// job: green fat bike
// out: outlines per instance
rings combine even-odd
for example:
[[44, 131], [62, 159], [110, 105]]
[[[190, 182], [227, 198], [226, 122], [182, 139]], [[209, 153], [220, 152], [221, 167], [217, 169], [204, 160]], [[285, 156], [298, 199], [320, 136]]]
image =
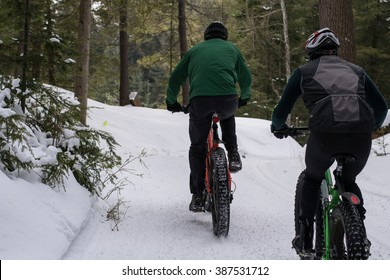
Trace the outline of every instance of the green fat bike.
[[[370, 254], [370, 242], [367, 238], [365, 227], [361, 219], [356, 206], [360, 203], [358, 196], [350, 192], [345, 192], [342, 178], [343, 174], [343, 164], [350, 162], [354, 162], [355, 158], [351, 155], [347, 154], [336, 154], [330, 160], [336, 161], [336, 167], [333, 172], [334, 184], [330, 168], [326, 172], [324, 178], [321, 184], [320, 201], [314, 220], [314, 253], [310, 256], [304, 255], [300, 255], [300, 259], [344, 260], [365, 260], [369, 258]], [[295, 231], [296, 235], [300, 235], [300, 225], [299, 218], [302, 187], [306, 171], [303, 171], [300, 175], [297, 182], [295, 195], [294, 212]], [[289, 135], [294, 136], [307, 133], [308, 128], [290, 128]]]

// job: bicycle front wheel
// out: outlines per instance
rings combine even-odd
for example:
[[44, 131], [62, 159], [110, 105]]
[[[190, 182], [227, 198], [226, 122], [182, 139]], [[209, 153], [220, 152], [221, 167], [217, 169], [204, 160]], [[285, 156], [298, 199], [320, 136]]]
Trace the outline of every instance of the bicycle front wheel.
[[214, 234], [218, 236], [222, 235], [227, 236], [229, 231], [230, 219], [230, 197], [231, 195], [229, 187], [229, 179], [228, 168], [225, 151], [220, 147], [212, 152], [210, 160], [210, 175], [212, 182], [212, 214], [213, 226]]
[[366, 260], [369, 256], [369, 250], [367, 246], [367, 240], [365, 230], [356, 207], [348, 202], [342, 202], [339, 207], [334, 210], [331, 217], [331, 258], [334, 259], [361, 260]]

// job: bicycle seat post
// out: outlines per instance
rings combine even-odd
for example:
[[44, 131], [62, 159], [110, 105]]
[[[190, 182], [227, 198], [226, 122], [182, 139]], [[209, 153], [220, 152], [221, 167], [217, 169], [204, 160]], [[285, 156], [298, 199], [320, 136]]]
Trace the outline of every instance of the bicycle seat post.
[[219, 143], [220, 139], [219, 138], [218, 131], [218, 127], [219, 117], [218, 113], [214, 113], [212, 117], [212, 122], [213, 134], [213, 138], [216, 143]]
[[342, 194], [344, 191], [344, 186], [342, 182], [342, 175], [344, 163], [353, 162], [355, 161], [355, 159], [353, 155], [345, 154], [341, 154], [343, 155], [335, 155], [334, 158], [336, 160], [337, 164], [336, 168], [334, 172], [335, 179], [336, 183], [336, 185], [339, 189]]
[[335, 177], [336, 175], [341, 177], [342, 175], [343, 165], [343, 161], [337, 160], [337, 163], [335, 171]]

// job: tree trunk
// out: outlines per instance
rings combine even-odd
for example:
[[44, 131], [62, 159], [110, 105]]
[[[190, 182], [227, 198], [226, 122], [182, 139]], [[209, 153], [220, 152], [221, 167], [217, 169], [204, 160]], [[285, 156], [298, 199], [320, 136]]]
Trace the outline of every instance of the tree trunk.
[[[48, 78], [49, 84], [54, 85], [56, 84], [54, 72], [55, 64], [55, 53], [53, 45], [53, 43], [47, 41], [46, 46], [48, 61], [47, 68], [48, 74]], [[47, 5], [46, 13], [47, 29], [47, 34], [51, 34], [50, 35], [54, 33], [53, 27], [52, 12], [50, 2], [48, 2]]]
[[89, 53], [90, 39], [91, 17], [91, 0], [80, 0], [80, 14], [79, 18], [78, 41], [78, 49], [79, 57], [77, 63], [76, 75], [75, 84], [75, 96], [80, 103], [80, 114], [79, 118], [82, 124], [86, 125], [87, 111], [88, 84], [89, 68]]
[[173, 25], [174, 19], [174, 8], [175, 0], [172, 0], [171, 7], [170, 27], [170, 42], [169, 40], [170, 45], [169, 52], [170, 52], [169, 63], [169, 74], [171, 74], [173, 70], [173, 57], [174, 39], [174, 29]]
[[[23, 47], [22, 45], [23, 51], [23, 62], [21, 72], [21, 87], [22, 91], [26, 91], [27, 87], [27, 83], [28, 61], [28, 52], [29, 30], [29, 24], [31, 15], [30, 12], [30, 4], [31, 6], [30, 0], [25, 0], [25, 11], [24, 25], [23, 32], [20, 33], [23, 37]], [[21, 107], [23, 112], [25, 112], [25, 95], [22, 95], [21, 100]]]
[[[291, 58], [290, 51], [289, 39], [288, 30], [287, 11], [286, 10], [285, 1], [284, 0], [280, 0], [281, 10], [282, 10], [283, 22], [284, 43], [285, 45], [285, 68], [286, 74], [285, 72], [286, 81], [287, 83], [287, 81], [291, 75], [291, 71], [290, 62]], [[291, 125], [291, 115], [290, 113], [287, 120], [287, 124]]]
[[[188, 49], [187, 45], [186, 26], [185, 2], [185, 0], [180, 0], [178, 1], [179, 11], [179, 17], [178, 15], [179, 23], [179, 34], [180, 48], [180, 52], [181, 58], [184, 56]], [[182, 92], [183, 104], [188, 104], [189, 100], [189, 85], [188, 78], [185, 83], [182, 86]]]
[[288, 29], [287, 13], [286, 9], [285, 2], [284, 0], [280, 0], [281, 7], [282, 11], [283, 19], [283, 31], [284, 35], [285, 53], [285, 63], [286, 79], [288, 79], [289, 78], [291, 74], [290, 61], [291, 60], [289, 40]]
[[129, 44], [127, 28], [128, 24], [127, 22], [128, 20], [127, 10], [128, 6], [128, 0], [121, 0], [121, 4], [119, 13], [120, 13], [120, 54], [120, 96], [119, 100], [120, 102], [120, 106], [124, 106], [130, 104], [129, 95], [129, 85], [128, 54]]
[[319, 0], [319, 18], [320, 28], [329, 27], [339, 39], [340, 43], [339, 56], [348, 61], [354, 62], [356, 57], [356, 46], [354, 36], [354, 22], [352, 6], [352, 0]]

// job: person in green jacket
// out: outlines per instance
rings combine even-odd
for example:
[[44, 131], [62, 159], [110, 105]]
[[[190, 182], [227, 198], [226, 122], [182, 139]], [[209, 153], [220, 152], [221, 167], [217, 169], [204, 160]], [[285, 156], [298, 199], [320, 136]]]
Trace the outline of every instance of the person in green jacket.
[[[188, 108], [190, 116], [189, 125], [189, 132], [191, 144], [189, 151], [190, 177], [190, 190], [192, 197], [189, 209], [195, 212], [203, 211], [204, 207], [205, 173], [205, 165], [207, 136], [211, 126], [211, 116], [215, 112], [220, 113], [220, 122], [222, 133], [222, 139], [228, 152], [229, 168], [231, 172], [238, 172], [243, 166], [238, 152], [235, 117], [234, 115], [238, 107], [246, 105], [251, 96], [252, 76], [238, 48], [228, 41], [228, 29], [220, 22], [212, 22], [206, 29], [204, 33], [204, 41], [196, 45], [185, 54], [172, 73], [168, 84], [166, 103], [167, 109], [172, 112], [179, 112], [183, 110], [182, 105], [178, 103], [177, 99], [181, 86], [188, 78], [190, 86], [189, 103]], [[237, 82], [240, 87], [241, 93], [239, 99], [236, 86]]]
[[[370, 153], [372, 141], [372, 132], [383, 124], [388, 111], [388, 107], [383, 96], [364, 70], [358, 66], [342, 59], [338, 56], [339, 40], [329, 28], [323, 28], [311, 34], [306, 42], [305, 49], [310, 61], [294, 70], [285, 87], [281, 99], [273, 110], [272, 117], [271, 132], [279, 139], [287, 137], [289, 129], [286, 123], [287, 118], [300, 95], [310, 113], [309, 125], [310, 135], [307, 143], [305, 157], [306, 168], [304, 172], [299, 219], [300, 223], [300, 234], [293, 239], [293, 247], [300, 256], [306, 258], [313, 258], [313, 221], [319, 202], [320, 187], [325, 171], [334, 163], [334, 154], [351, 154], [355, 161], [346, 163], [343, 167], [343, 179], [346, 190], [355, 194], [360, 198], [360, 204], [356, 207], [363, 222], [366, 212], [361, 191], [356, 182], [356, 176], [364, 169]], [[370, 243], [367, 239], [367, 246], [369, 251]]]

